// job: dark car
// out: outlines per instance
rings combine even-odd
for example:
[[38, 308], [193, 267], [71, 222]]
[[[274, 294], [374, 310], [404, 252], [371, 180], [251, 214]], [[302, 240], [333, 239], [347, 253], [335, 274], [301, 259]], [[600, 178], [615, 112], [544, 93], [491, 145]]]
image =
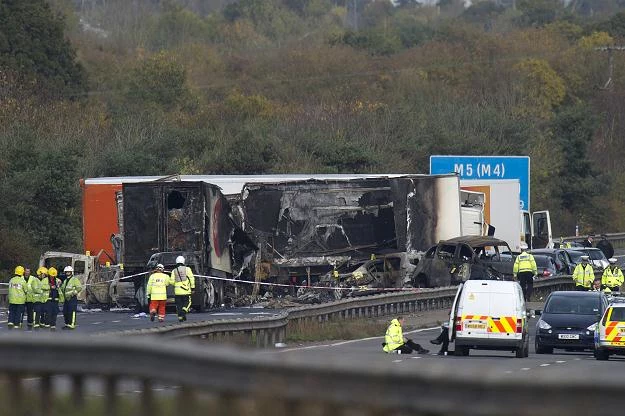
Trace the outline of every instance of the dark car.
[[563, 273], [558, 273], [555, 263], [552, 257], [546, 255], [542, 255], [536, 254], [534, 257], [537, 267], [537, 278], [546, 278], [555, 276]]
[[558, 291], [550, 294], [546, 301], [544, 310], [536, 313], [541, 315], [536, 327], [535, 348], [537, 354], [552, 353], [554, 348], [574, 350], [594, 349], [594, 332], [596, 324], [600, 319], [608, 304], [607, 298], [603, 292], [590, 292]]
[[577, 263], [581, 262], [580, 255], [589, 255], [591, 263], [595, 271], [602, 271], [610, 264], [605, 256], [605, 255], [600, 249], [594, 248], [589, 248], [580, 247], [573, 249], [566, 249], [566, 251], [570, 253], [572, 259]]
[[504, 241], [492, 237], [472, 236], [466, 236], [441, 241], [435, 246], [429, 249], [422, 257], [413, 273], [412, 282], [414, 287], [433, 287], [453, 285], [471, 279], [499, 278], [497, 279], [511, 278], [514, 261], [514, 256], [502, 254], [510, 251], [508, 244]]
[[[573, 259], [571, 255], [572, 251], [567, 250], [563, 249], [551, 249], [545, 248], [543, 249], [535, 249], [528, 251], [534, 255], [539, 255], [548, 256], [552, 258], [554, 262], [556, 269], [556, 274], [572, 275], [572, 274], [577, 263]], [[577, 253], [576, 258], [584, 254], [580, 252], [575, 252]]]

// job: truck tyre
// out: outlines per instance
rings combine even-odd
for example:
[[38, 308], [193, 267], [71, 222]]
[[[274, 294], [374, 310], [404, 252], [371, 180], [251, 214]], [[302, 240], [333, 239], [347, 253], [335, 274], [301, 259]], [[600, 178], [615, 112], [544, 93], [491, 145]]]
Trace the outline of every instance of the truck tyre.
[[214, 307], [215, 303], [215, 289], [210, 281], [205, 283], [203, 291], [202, 301], [198, 308], [198, 312], [205, 312], [209, 310]]
[[516, 358], [524, 358], [525, 356], [525, 349], [524, 345], [520, 347], [519, 347], [515, 350], [515, 354]]

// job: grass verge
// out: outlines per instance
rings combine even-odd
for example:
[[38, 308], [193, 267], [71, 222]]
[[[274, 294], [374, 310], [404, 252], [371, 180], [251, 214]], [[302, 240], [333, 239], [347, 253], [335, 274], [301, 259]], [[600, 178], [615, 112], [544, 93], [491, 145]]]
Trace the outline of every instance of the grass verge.
[[385, 333], [388, 323], [384, 321], [376, 321], [369, 319], [356, 319], [352, 320], [320, 322], [308, 322], [300, 323], [293, 321], [289, 322], [287, 329], [287, 342], [307, 342], [331, 340], [345, 340], [377, 336], [381, 336]]

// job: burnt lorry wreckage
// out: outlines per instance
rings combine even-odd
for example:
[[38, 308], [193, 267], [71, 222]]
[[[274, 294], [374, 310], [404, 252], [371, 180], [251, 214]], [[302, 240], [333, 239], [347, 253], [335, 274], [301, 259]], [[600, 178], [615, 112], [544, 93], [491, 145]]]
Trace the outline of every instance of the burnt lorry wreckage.
[[[124, 183], [122, 191], [123, 207], [118, 214], [121, 223], [123, 260], [125, 273], [129, 275], [151, 270], [160, 262], [170, 271], [174, 266], [177, 255], [183, 255], [196, 276], [196, 288], [192, 298], [192, 305], [199, 310], [204, 310], [224, 301], [229, 296], [228, 287], [222, 280], [210, 279], [206, 276], [228, 278], [239, 274], [256, 250], [256, 246], [238, 226], [231, 213], [231, 206], [217, 186], [203, 182], [165, 182]], [[137, 302], [145, 309], [147, 301], [145, 294], [147, 275], [140, 275], [133, 280]], [[173, 288], [169, 288], [168, 296], [173, 298]]]
[[[257, 183], [244, 185], [241, 197], [242, 226], [251, 236], [259, 250], [256, 257], [256, 279], [274, 279], [278, 281], [314, 282], [324, 275], [338, 275], [331, 272], [356, 266], [372, 259], [402, 253], [413, 259], [440, 240], [460, 235], [461, 220], [458, 177], [454, 175], [413, 175], [415, 176], [372, 178], [345, 180], [312, 180], [276, 183]], [[373, 284], [400, 287], [407, 283], [409, 273], [394, 273], [394, 265], [407, 262], [394, 261], [378, 262], [389, 271], [386, 275], [400, 276], [392, 282], [380, 278]], [[333, 279], [322, 279], [324, 283], [334, 285]]]

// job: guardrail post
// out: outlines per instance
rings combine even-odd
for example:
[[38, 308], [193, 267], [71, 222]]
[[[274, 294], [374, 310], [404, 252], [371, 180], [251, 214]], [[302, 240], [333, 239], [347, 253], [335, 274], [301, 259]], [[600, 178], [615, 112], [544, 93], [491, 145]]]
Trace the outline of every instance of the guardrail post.
[[142, 384], [143, 384], [141, 404], [141, 414], [144, 416], [153, 416], [154, 413], [152, 384], [150, 380], [144, 379]]
[[52, 414], [52, 407], [53, 403], [52, 398], [53, 390], [52, 392], [51, 376], [48, 374], [42, 374], [41, 377], [40, 390], [41, 388], [41, 415], [48, 415]]
[[11, 409], [11, 412], [21, 416], [24, 414], [24, 403], [22, 379], [18, 373], [9, 373], [8, 375], [10, 395], [9, 396], [9, 409]]
[[117, 411], [117, 399], [116, 390], [117, 378], [110, 376], [112, 377], [107, 377], [105, 382], [106, 412], [107, 415], [115, 415]]
[[74, 401], [75, 407], [80, 409], [84, 407], [85, 402], [84, 391], [84, 376], [81, 374], [77, 374], [72, 377], [72, 397]]

